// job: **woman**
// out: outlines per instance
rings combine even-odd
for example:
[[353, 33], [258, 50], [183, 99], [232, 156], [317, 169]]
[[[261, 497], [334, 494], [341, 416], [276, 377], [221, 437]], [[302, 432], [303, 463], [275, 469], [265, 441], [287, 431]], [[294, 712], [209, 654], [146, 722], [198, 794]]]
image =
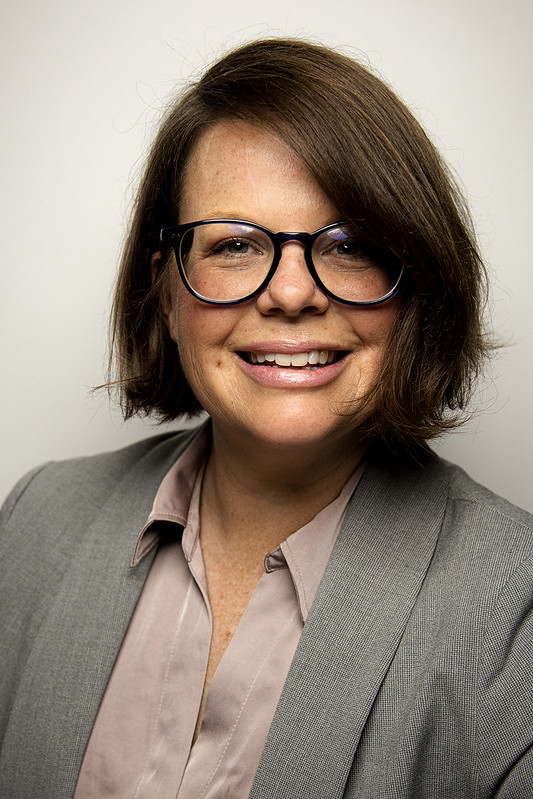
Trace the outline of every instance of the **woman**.
[[206, 409], [210, 419], [197, 431], [156, 437], [119, 452], [46, 467], [25, 478], [5, 506], [3, 701], [2, 796], [9, 797], [322, 797], [526, 797], [533, 790], [531, 657], [532, 519], [435, 457], [425, 443], [457, 422], [487, 348], [481, 322], [484, 273], [466, 213], [437, 153], [408, 110], [383, 83], [355, 62], [325, 48], [290, 39], [249, 43], [220, 60], [169, 110], [148, 159], [118, 281], [112, 322], [116, 379], [126, 417], [140, 411], [168, 419]]

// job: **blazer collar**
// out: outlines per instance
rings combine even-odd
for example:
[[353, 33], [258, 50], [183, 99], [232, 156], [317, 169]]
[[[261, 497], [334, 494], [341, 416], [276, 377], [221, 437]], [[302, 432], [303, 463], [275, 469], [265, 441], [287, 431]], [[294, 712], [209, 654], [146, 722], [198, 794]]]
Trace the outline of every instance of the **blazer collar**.
[[278, 797], [342, 797], [358, 743], [375, 698], [395, 653], [432, 558], [444, 515], [448, 486], [445, 466], [434, 456], [428, 455], [422, 463], [369, 464], [348, 508], [345, 520], [306, 623], [274, 718], [249, 799], [274, 799]]

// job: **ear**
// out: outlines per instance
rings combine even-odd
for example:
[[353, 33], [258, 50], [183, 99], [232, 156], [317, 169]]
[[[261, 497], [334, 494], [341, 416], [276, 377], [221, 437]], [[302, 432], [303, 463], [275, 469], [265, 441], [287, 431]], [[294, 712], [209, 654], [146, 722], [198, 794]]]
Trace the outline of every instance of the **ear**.
[[[171, 338], [175, 341], [177, 341], [175, 330], [173, 307], [169, 283], [169, 280], [165, 280], [165, 285], [161, 285], [160, 300], [161, 312], [170, 334]], [[163, 264], [162, 254], [159, 250], [151, 256], [151, 274], [152, 284], [154, 284], [159, 274]]]

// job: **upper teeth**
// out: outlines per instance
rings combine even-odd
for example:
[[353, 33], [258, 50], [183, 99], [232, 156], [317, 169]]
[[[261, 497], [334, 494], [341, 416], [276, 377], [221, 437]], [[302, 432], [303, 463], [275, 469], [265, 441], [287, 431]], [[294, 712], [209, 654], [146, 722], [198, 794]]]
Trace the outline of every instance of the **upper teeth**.
[[314, 350], [309, 352], [289, 353], [258, 353], [250, 352], [250, 358], [251, 362], [260, 364], [265, 362], [287, 367], [293, 366], [300, 367], [311, 365], [324, 365], [333, 361], [334, 355], [334, 351], [325, 351]]

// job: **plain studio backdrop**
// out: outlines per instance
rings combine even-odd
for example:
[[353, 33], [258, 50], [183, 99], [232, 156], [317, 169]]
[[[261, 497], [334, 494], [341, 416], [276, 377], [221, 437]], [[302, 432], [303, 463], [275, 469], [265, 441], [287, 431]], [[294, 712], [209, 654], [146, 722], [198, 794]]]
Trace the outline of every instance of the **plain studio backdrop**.
[[0, 494], [5, 495], [18, 476], [43, 461], [114, 449], [162, 429], [140, 419], [125, 424], [104, 393], [91, 395], [90, 388], [105, 381], [108, 312], [113, 282], [135, 182], [167, 97], [228, 49], [258, 37], [273, 35], [300, 36], [337, 47], [371, 65], [412, 108], [453, 167], [468, 197], [492, 282], [491, 313], [496, 334], [506, 344], [492, 364], [475, 400], [480, 412], [464, 428], [436, 445], [440, 453], [464, 466], [472, 476], [523, 507], [533, 510], [530, 463], [533, 441], [531, 414], [533, 333], [532, 195], [533, 177], [531, 150], [532, 111], [533, 5], [529, 0], [322, 0], [225, 0], [173, 0], [81, 0], [3, 0], [0, 12], [2, 104], [0, 207], [2, 280], [1, 287], [2, 460]]

